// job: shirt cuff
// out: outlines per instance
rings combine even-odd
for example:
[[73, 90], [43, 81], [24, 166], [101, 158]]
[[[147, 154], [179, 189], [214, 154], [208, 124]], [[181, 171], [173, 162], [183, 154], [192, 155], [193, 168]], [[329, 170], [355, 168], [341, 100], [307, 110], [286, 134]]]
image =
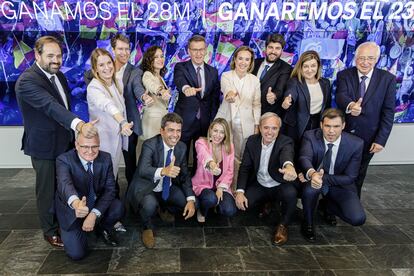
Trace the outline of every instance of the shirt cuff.
[[226, 191], [228, 186], [228, 185], [224, 183], [221, 183], [216, 187], [221, 188], [224, 190], [222, 191]]
[[245, 192], [244, 189], [238, 189], [237, 188], [236, 193], [239, 192], [244, 193]]
[[286, 168], [284, 167], [289, 164], [293, 166], [294, 168], [294, 164], [290, 161], [286, 161], [285, 163], [284, 161], [282, 168]]
[[184, 85], [181, 90], [184, 94], [185, 89], [190, 88], [190, 86], [188, 85]]
[[161, 173], [162, 168], [157, 168], [154, 174], [154, 183], [156, 182], [162, 178]]
[[90, 211], [96, 214], [96, 215], [98, 219], [101, 215], [101, 213], [98, 209], [94, 208]]
[[190, 201], [194, 201], [195, 203], [195, 196], [189, 196], [186, 198], [187, 202]]
[[68, 204], [71, 209], [75, 209], [70, 205], [74, 202], [72, 201], [79, 200], [79, 197], [77, 195], [73, 195], [71, 196], [70, 196], [67, 202]]
[[347, 114], [351, 113], [350, 109], [350, 105], [354, 102], [350, 102], [347, 106], [345, 112]]
[[311, 176], [310, 178], [309, 173], [312, 171], [317, 171], [312, 168], [310, 169], [306, 172], [306, 178], [307, 180], [311, 180]]
[[80, 121], [81, 123], [82, 121], [82, 120], [78, 118], [76, 118], [72, 120], [71, 124], [71, 128], [76, 134], [77, 132], [77, 131], [76, 127]]

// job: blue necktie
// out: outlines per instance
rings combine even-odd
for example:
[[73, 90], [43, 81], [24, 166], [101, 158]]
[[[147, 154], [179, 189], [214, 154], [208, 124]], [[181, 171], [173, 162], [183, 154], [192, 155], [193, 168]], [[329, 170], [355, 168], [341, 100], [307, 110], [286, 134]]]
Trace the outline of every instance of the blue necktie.
[[[170, 184], [171, 180], [170, 177], [166, 176], [165, 175], [163, 179], [162, 192], [162, 198], [163, 200], [167, 200], [169, 196], [170, 188]], [[167, 155], [165, 163], [165, 167], [167, 167], [171, 162], [171, 157], [172, 149], [169, 149]]]
[[366, 92], [366, 85], [365, 80], [369, 77], [365, 76], [361, 76], [361, 80], [359, 86], [360, 97], [363, 98], [364, 98], [364, 96]]
[[[329, 174], [330, 169], [331, 165], [332, 153], [332, 147], [335, 145], [331, 143], [328, 143], [328, 149], [325, 154], [322, 163], [322, 168], [324, 169], [324, 173], [327, 174]], [[325, 195], [327, 194], [329, 190], [329, 186], [325, 183], [324, 183], [321, 188], [321, 191], [323, 195]]]
[[262, 72], [260, 76], [260, 79], [261, 81], [267, 72], [270, 66], [269, 65], [265, 65], [265, 67]]
[[86, 198], [87, 202], [87, 206], [91, 211], [94, 206], [96, 198], [96, 195], [94, 189], [94, 182], [92, 168], [92, 162], [88, 162], [87, 164], [88, 168], [87, 167], [88, 179], [88, 185], [89, 185], [88, 189], [88, 193]]

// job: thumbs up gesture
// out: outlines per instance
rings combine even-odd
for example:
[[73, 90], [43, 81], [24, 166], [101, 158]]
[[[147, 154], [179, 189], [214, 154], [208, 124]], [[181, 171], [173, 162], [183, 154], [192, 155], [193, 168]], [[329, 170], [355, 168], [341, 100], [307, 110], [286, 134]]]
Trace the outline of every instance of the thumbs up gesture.
[[283, 167], [285, 168], [279, 168], [279, 171], [282, 175], [283, 173], [283, 179], [286, 181], [293, 181], [297, 178], [297, 174], [295, 169], [293, 165], [289, 164], [288, 164]]
[[232, 90], [227, 92], [224, 98], [228, 103], [234, 103], [236, 99], [237, 96], [239, 95], [237, 91], [234, 91]]
[[324, 170], [322, 169], [318, 172], [316, 171], [312, 174], [311, 179], [311, 184], [312, 188], [316, 189], [320, 189], [322, 187], [323, 181]]
[[292, 104], [292, 97], [290, 93], [287, 97], [286, 96], [282, 104], [282, 108], [286, 109], [285, 110], [289, 108]]
[[86, 205], [86, 197], [84, 196], [83, 195], [82, 200], [77, 199], [73, 201], [72, 206], [74, 208], [76, 217], [79, 218], [84, 218], [89, 213], [89, 209]]
[[149, 107], [154, 104], [154, 99], [150, 96], [152, 95], [149, 95], [148, 91], [145, 91], [145, 92], [142, 96], [141, 98], [143, 102], [144, 105]]
[[351, 115], [354, 116], [359, 116], [361, 114], [362, 110], [361, 106], [362, 102], [362, 98], [359, 98], [357, 102], [352, 102], [349, 107], [350, 112], [351, 110]]
[[275, 93], [271, 91], [273, 90], [271, 89], [273, 88], [269, 87], [266, 95], [266, 99], [269, 104], [273, 105], [275, 102], [277, 98]]
[[175, 156], [172, 156], [172, 158], [170, 164], [162, 169], [161, 172], [161, 176], [167, 176], [171, 178], [175, 178], [179, 175], [180, 171], [180, 167], [175, 166]]

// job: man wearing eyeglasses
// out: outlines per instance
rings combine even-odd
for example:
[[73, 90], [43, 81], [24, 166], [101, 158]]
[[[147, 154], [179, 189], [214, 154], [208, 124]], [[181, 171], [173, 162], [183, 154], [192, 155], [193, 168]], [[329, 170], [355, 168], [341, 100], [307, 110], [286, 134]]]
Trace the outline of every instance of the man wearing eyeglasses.
[[375, 67], [380, 55], [380, 47], [373, 42], [364, 42], [357, 48], [355, 58], [356, 67], [353, 67], [340, 72], [337, 76], [337, 83], [336, 102], [339, 108], [346, 112], [346, 126], [345, 130], [356, 135], [364, 140], [364, 150], [360, 169], [356, 182], [359, 198], [361, 194], [362, 185], [368, 168], [369, 163], [374, 154], [383, 150], [392, 129], [393, 123], [395, 103], [396, 83], [395, 76], [388, 72]]
[[120, 200], [115, 198], [115, 182], [110, 154], [99, 150], [99, 136], [95, 135], [91, 139], [79, 134], [76, 139], [75, 145], [76, 149], [71, 150], [59, 156], [56, 161], [57, 189], [55, 196], [56, 213], [61, 229], [61, 236], [65, 245], [64, 250], [69, 257], [75, 260], [83, 259], [87, 252], [87, 233], [96, 230], [97, 234], [101, 235], [107, 245], [117, 246], [118, 242], [115, 237], [112, 229], [115, 222], [120, 220], [124, 213], [124, 207]]
[[[183, 118], [182, 133], [181, 140], [187, 145], [187, 158], [188, 158], [191, 145], [191, 141], [195, 142], [200, 136], [206, 136], [209, 125], [214, 118], [218, 110], [220, 93], [220, 85], [218, 77], [218, 70], [204, 62], [207, 51], [205, 38], [199, 35], [195, 35], [189, 39], [188, 48], [188, 52], [191, 60], [176, 64], [174, 70], [174, 83], [179, 94], [177, 103], [174, 111]], [[197, 162], [193, 162], [193, 172], [195, 172], [195, 166]], [[195, 151], [193, 151], [193, 160], [195, 160]]]

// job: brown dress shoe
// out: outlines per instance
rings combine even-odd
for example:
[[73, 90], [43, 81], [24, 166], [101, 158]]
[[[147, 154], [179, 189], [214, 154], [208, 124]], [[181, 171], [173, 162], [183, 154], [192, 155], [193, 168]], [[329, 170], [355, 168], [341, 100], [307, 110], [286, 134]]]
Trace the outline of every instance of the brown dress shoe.
[[274, 245], [280, 246], [286, 243], [288, 239], [288, 230], [287, 226], [283, 225], [284, 224], [279, 224], [276, 229], [276, 231], [273, 242]]
[[155, 243], [155, 240], [152, 229], [147, 229], [142, 232], [142, 240], [145, 247], [150, 249], [154, 247]]
[[62, 241], [60, 236], [48, 236], [44, 235], [44, 239], [48, 242], [53, 246], [58, 247], [64, 247], [63, 241]]
[[159, 209], [158, 212], [159, 215], [162, 221], [168, 223], [174, 223], [175, 221], [175, 216], [169, 212], [167, 210], [163, 211]]

